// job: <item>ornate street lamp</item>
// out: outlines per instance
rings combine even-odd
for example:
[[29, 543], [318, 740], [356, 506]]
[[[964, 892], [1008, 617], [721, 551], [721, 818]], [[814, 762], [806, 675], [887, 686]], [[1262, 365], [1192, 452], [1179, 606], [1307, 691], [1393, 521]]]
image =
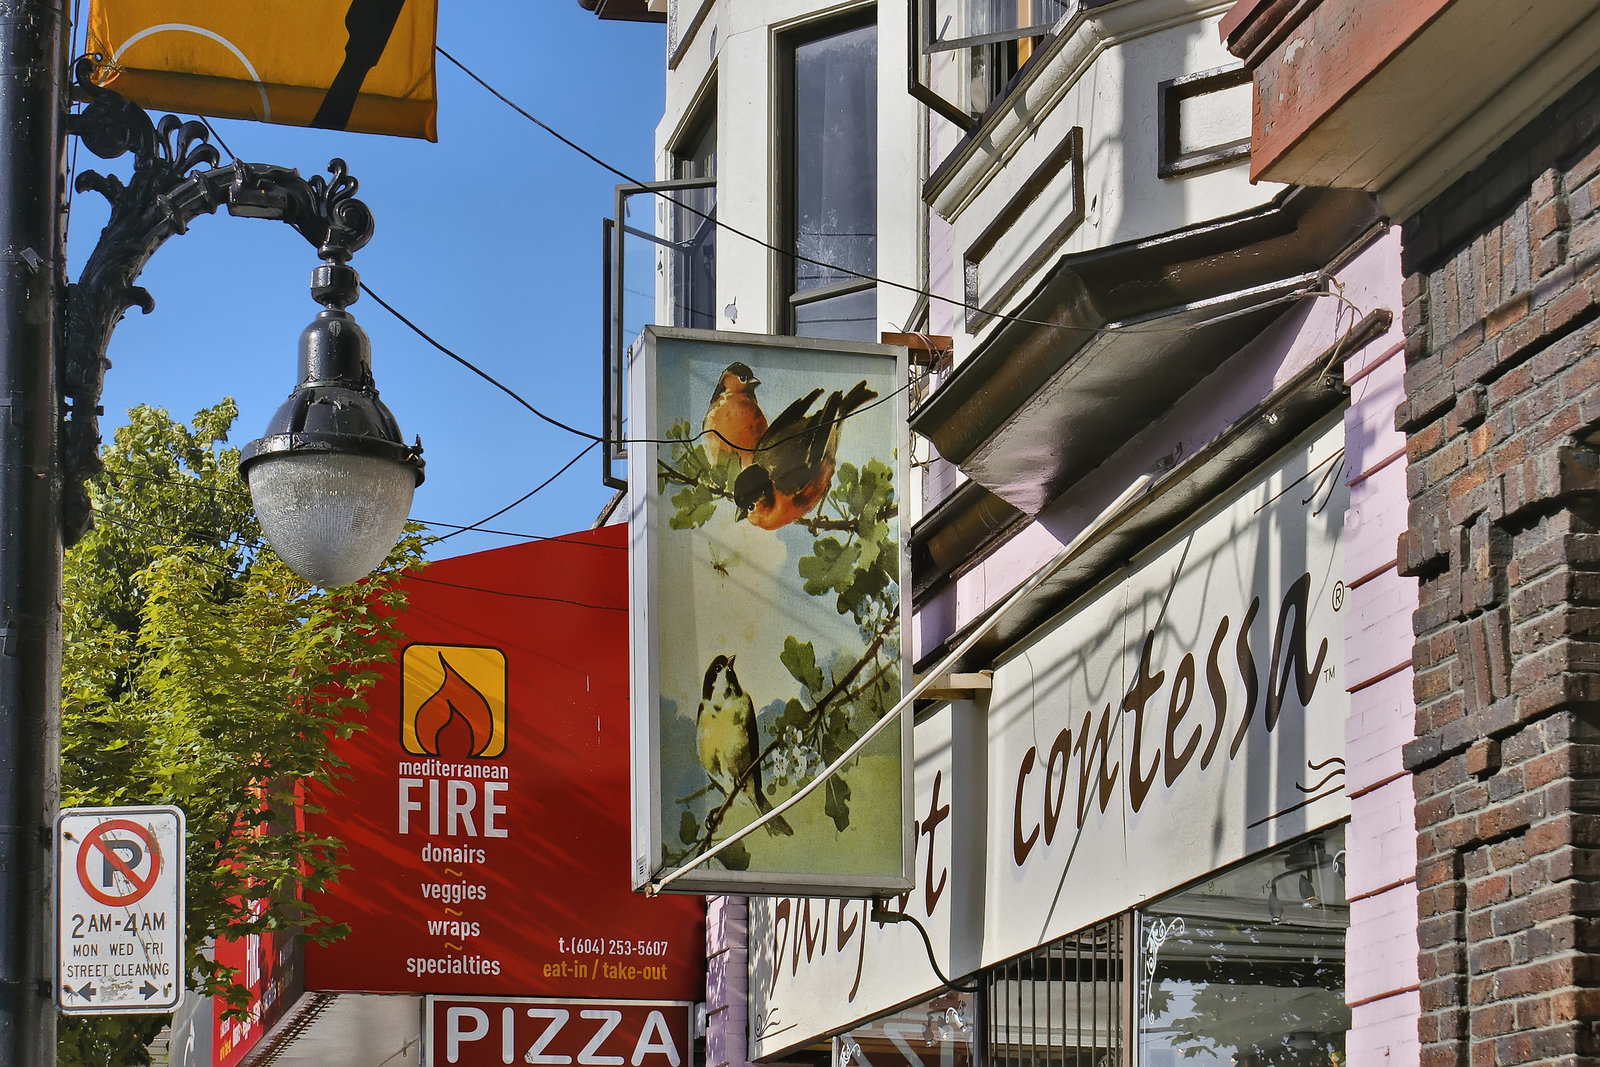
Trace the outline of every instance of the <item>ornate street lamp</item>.
[[70, 287], [63, 391], [70, 405], [64, 435], [63, 541], [70, 547], [93, 523], [85, 481], [100, 470], [98, 418], [110, 333], [128, 308], [153, 309], [151, 295], [133, 282], [166, 238], [185, 232], [191, 219], [225, 205], [232, 215], [285, 221], [313, 243], [323, 261], [312, 273], [311, 293], [324, 307], [300, 337], [299, 385], [273, 416], [263, 437], [242, 449], [241, 462], [264, 534], [279, 556], [303, 578], [326, 587], [349, 583], [374, 569], [396, 542], [423, 474], [420, 443], [405, 445], [395, 418], [379, 397], [371, 372], [369, 338], [346, 309], [359, 295], [359, 278], [347, 260], [371, 239], [375, 223], [342, 159], [329, 163], [332, 181], [281, 167], [240, 162], [222, 166], [204, 125], [167, 115], [154, 125], [142, 109], [89, 81], [93, 63], [85, 57], [74, 66], [77, 86], [90, 102], [68, 124], [88, 149], [109, 160], [132, 150], [136, 163], [129, 183], [91, 171], [80, 174], [75, 187], [102, 193], [111, 203], [111, 217], [78, 282]]

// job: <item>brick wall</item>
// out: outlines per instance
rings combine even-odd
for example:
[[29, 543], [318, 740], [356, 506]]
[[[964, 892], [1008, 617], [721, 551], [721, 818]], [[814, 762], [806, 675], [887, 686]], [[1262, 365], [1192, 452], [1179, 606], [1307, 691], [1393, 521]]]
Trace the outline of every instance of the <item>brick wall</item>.
[[1403, 246], [1407, 395], [1395, 422], [1407, 434], [1409, 525], [1398, 546], [1401, 572], [1420, 579], [1413, 655], [1417, 737], [1405, 747], [1416, 795], [1422, 1065], [1600, 1062], [1600, 656], [1600, 144], [1600, 74], [1593, 75], [1497, 150], [1486, 161], [1404, 225]]

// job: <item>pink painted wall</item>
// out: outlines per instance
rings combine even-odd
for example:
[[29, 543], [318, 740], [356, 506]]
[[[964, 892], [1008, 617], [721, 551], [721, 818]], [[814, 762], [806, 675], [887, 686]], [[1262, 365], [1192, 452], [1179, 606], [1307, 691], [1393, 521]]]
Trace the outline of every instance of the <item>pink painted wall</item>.
[[1401, 763], [1401, 747], [1414, 736], [1414, 707], [1411, 682], [1412, 616], [1417, 604], [1417, 583], [1396, 573], [1397, 539], [1405, 527], [1407, 513], [1405, 436], [1395, 429], [1395, 407], [1404, 398], [1399, 234], [1395, 229], [1356, 258], [1340, 275], [1351, 316], [1384, 307], [1394, 312], [1390, 331], [1344, 359], [1352, 399], [1345, 415], [1345, 474], [1350, 491], [1345, 530], [1347, 603], [1345, 680], [1352, 699], [1346, 741], [1346, 785], [1353, 809], [1347, 835], [1347, 895], [1352, 905], [1347, 947], [1347, 1001], [1353, 1005], [1352, 1029], [1347, 1040], [1348, 1067], [1418, 1064], [1420, 1054], [1417, 1026], [1420, 1010], [1417, 946], [1416, 836], [1412, 785]]
[[1344, 359], [1352, 399], [1345, 415], [1345, 476], [1351, 492], [1345, 527], [1347, 605], [1344, 679], [1352, 696], [1346, 744], [1347, 786], [1353, 811], [1347, 837], [1347, 891], [1352, 907], [1347, 957], [1347, 999], [1354, 1007], [1348, 1067], [1415, 1065], [1419, 1059], [1415, 824], [1411, 780], [1402, 767], [1401, 747], [1413, 737], [1415, 711], [1411, 686], [1412, 616], [1417, 604], [1416, 582], [1396, 574], [1396, 544], [1407, 518], [1404, 435], [1394, 429], [1395, 408], [1404, 395], [1398, 230], [1370, 245], [1338, 274], [1332, 295], [1293, 311], [1237, 355], [1031, 525], [930, 601], [918, 613], [915, 637], [918, 656], [1001, 600], [1090, 522], [1130, 481], [1159, 460], [1192, 454], [1330, 346], [1368, 312], [1386, 308], [1394, 314], [1390, 331]]
[[[747, 903], [744, 897], [715, 896], [707, 898], [707, 951], [706, 1044], [705, 1067], [754, 1067], [748, 1056], [748, 926]], [[766, 1067], [789, 1067], [782, 1063]]]

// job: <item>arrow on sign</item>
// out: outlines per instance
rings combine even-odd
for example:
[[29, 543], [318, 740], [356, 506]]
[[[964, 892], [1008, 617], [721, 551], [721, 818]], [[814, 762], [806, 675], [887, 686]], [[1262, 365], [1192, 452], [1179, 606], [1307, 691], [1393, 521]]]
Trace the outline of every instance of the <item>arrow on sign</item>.
[[84, 985], [76, 990], [67, 987], [68, 991], [73, 993], [80, 998], [86, 1000], [92, 1000], [94, 996], [99, 990], [90, 983], [85, 981]]
[[158, 987], [146, 980], [141, 987], [140, 992], [145, 1000], [156, 994], [160, 991]]

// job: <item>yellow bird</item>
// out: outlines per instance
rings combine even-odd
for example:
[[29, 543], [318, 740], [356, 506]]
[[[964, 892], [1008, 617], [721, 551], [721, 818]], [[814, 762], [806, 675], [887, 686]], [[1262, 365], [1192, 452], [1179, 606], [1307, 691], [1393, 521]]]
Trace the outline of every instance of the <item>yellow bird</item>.
[[[709, 777], [727, 795], [732, 796], [737, 789], [748, 789], [758, 810], [764, 815], [772, 809], [764, 794], [760, 766], [755, 760], [760, 750], [755, 711], [752, 699], [741, 687], [734, 668], [734, 656], [718, 655], [711, 662], [704, 675], [701, 701], [695, 714], [699, 758]], [[770, 834], [793, 835], [792, 827], [780, 816], [764, 824]]]

